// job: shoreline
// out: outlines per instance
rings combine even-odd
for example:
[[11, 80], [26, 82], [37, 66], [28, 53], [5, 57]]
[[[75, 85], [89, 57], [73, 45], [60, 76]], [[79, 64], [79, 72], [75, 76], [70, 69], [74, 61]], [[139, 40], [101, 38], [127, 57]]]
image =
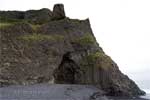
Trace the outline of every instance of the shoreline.
[[[27, 98], [36, 99], [43, 99], [48, 98], [48, 100], [64, 100], [68, 99], [73, 98], [76, 100], [85, 100], [84, 98], [86, 97], [86, 100], [90, 100], [89, 99], [89, 97], [93, 96], [93, 94], [98, 93], [101, 93], [97, 95], [100, 100], [150, 100], [150, 94], [146, 94], [145, 96], [135, 97], [130, 97], [132, 98], [126, 97], [118, 97], [110, 96], [112, 97], [102, 95], [102, 94], [99, 89], [93, 86], [85, 85], [79, 85], [57, 84], [37, 84], [35, 85], [23, 86], [19, 85], [15, 86], [1, 87], [0, 90], [1, 95], [0, 96], [0, 100], [4, 100], [5, 99], [9, 100], [13, 99], [14, 100], [18, 100], [18, 98], [21, 98], [21, 100], [26, 100]], [[63, 98], [65, 99], [60, 99]]]

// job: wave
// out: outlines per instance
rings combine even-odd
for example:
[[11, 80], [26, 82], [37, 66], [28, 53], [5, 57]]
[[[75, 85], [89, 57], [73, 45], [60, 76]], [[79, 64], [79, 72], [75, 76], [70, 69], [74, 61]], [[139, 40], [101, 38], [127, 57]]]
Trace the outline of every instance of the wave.
[[150, 94], [150, 89], [142, 89], [148, 94]]

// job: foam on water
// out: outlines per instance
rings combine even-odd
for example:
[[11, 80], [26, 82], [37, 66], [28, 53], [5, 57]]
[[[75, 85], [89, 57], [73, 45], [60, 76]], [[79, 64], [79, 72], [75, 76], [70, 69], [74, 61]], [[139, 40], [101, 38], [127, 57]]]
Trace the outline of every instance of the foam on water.
[[141, 98], [146, 98], [144, 99], [150, 100], [150, 89], [143, 89], [146, 93], [146, 95], [145, 96], [141, 96]]
[[142, 89], [148, 94], [150, 94], [150, 89]]

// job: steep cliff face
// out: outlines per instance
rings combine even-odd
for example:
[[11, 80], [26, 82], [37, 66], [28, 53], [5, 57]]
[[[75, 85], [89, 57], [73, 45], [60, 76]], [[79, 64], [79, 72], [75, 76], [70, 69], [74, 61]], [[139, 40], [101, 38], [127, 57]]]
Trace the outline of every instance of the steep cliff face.
[[45, 83], [82, 84], [90, 84], [98, 86], [108, 95], [124, 96], [143, 95], [145, 92], [141, 91], [135, 83], [120, 71], [117, 65], [110, 57], [106, 55], [102, 49], [98, 44], [92, 32], [89, 21], [88, 19], [84, 20], [70, 19], [65, 16], [64, 8], [62, 4], [57, 4], [59, 5], [55, 5], [53, 12], [47, 9], [35, 10], [23, 12], [15, 11], [0, 11], [0, 25], [1, 49], [0, 72], [0, 86], [21, 84], [24, 85], [40, 83]]

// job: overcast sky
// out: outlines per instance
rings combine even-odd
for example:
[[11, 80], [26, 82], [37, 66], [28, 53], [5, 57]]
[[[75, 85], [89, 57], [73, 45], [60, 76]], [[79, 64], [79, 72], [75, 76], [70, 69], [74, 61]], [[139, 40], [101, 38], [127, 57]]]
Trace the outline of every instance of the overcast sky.
[[90, 18], [91, 25], [96, 38], [100, 45], [108, 55], [112, 57], [112, 58], [119, 66], [119, 67], [123, 73], [127, 74], [134, 80], [138, 83], [141, 88], [148, 88], [150, 89], [150, 54], [150, 22], [150, 0], [0, 0], [0, 10], [24, 10], [35, 9], [48, 8], [52, 9], [54, 4], [57, 3], [62, 3], [65, 5], [66, 15], [70, 17], [71, 18], [76, 18], [83, 19]]

